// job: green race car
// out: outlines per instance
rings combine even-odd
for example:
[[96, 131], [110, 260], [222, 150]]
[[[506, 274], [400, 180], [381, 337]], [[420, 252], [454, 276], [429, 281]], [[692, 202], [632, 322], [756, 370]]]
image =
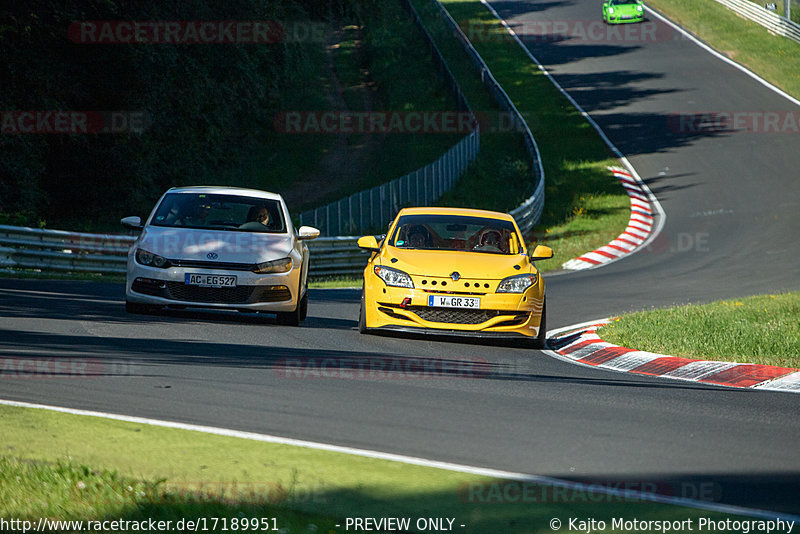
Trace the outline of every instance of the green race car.
[[602, 10], [604, 22], [609, 24], [642, 22], [644, 19], [644, 8], [641, 0], [604, 0]]

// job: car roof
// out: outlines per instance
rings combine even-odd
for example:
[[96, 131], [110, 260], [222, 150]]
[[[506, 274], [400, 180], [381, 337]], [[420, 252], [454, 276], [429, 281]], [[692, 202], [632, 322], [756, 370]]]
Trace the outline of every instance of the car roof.
[[442, 215], [469, 216], [493, 218], [512, 221], [514, 220], [512, 216], [506, 213], [487, 210], [463, 208], [427, 207], [416, 207], [412, 208], [403, 208], [398, 214], [398, 216], [407, 215], [418, 215], [422, 214], [431, 215]]
[[183, 186], [170, 188], [167, 193], [193, 193], [216, 194], [224, 194], [255, 197], [283, 201], [280, 194], [260, 190], [225, 186]]

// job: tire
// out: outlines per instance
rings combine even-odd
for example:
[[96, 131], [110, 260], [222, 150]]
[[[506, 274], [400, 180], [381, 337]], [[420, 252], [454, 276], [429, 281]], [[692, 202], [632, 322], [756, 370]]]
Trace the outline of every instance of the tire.
[[151, 307], [145, 304], [131, 302], [126, 299], [125, 308], [126, 312], [130, 314], [147, 314], [151, 312]]
[[366, 326], [365, 296], [363, 290], [361, 298], [359, 318], [358, 325], [358, 330], [360, 334], [367, 334], [368, 330]]
[[308, 292], [307, 289], [300, 303], [300, 321], [306, 320], [308, 312]]
[[540, 350], [545, 348], [547, 338], [546, 337], [546, 300], [544, 300], [540, 323], [539, 332], [536, 338], [531, 342], [530, 347], [534, 349]]
[[297, 305], [294, 311], [288, 312], [277, 312], [277, 323], [284, 326], [299, 326], [307, 314], [307, 308], [308, 304], [307, 299], [307, 291], [297, 304]]

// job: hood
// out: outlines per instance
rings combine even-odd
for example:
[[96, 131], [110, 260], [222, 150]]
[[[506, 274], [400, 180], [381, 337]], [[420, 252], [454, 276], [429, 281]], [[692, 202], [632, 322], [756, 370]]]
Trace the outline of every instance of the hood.
[[[522, 274], [532, 269], [527, 256], [455, 251], [419, 250], [408, 250], [392, 247], [386, 247], [381, 255], [381, 264], [390, 267], [401, 270], [411, 275], [438, 277], [448, 277], [456, 270], [462, 278], [471, 279], [500, 279], [516, 274]], [[513, 265], [520, 265], [521, 269], [515, 270]], [[390, 258], [396, 258], [398, 262], [392, 263]]]
[[274, 234], [236, 231], [225, 231], [179, 228], [166, 228], [147, 226], [142, 233], [136, 246], [169, 259], [209, 261], [209, 254], [216, 254], [214, 261], [230, 263], [258, 263], [287, 257], [293, 249], [293, 234]]
[[622, 4], [620, 5], [614, 5], [609, 7], [613, 8], [615, 13], [619, 12], [620, 13], [626, 13], [624, 14], [633, 13], [639, 13], [638, 8], [641, 4]]

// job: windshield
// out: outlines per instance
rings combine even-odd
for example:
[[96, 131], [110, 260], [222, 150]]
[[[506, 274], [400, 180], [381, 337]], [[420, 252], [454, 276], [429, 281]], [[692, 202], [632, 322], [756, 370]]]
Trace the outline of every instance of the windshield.
[[407, 215], [400, 218], [389, 244], [398, 248], [432, 250], [450, 250], [497, 254], [513, 254], [517, 252], [517, 235], [512, 222], [498, 219], [466, 216], [440, 215]]
[[286, 227], [280, 202], [275, 200], [247, 196], [193, 193], [171, 193], [164, 197], [151, 221], [151, 225], [166, 227], [178, 227], [271, 233], [286, 233]]
[[635, 5], [639, 4], [639, 0], [611, 0], [611, 5]]

